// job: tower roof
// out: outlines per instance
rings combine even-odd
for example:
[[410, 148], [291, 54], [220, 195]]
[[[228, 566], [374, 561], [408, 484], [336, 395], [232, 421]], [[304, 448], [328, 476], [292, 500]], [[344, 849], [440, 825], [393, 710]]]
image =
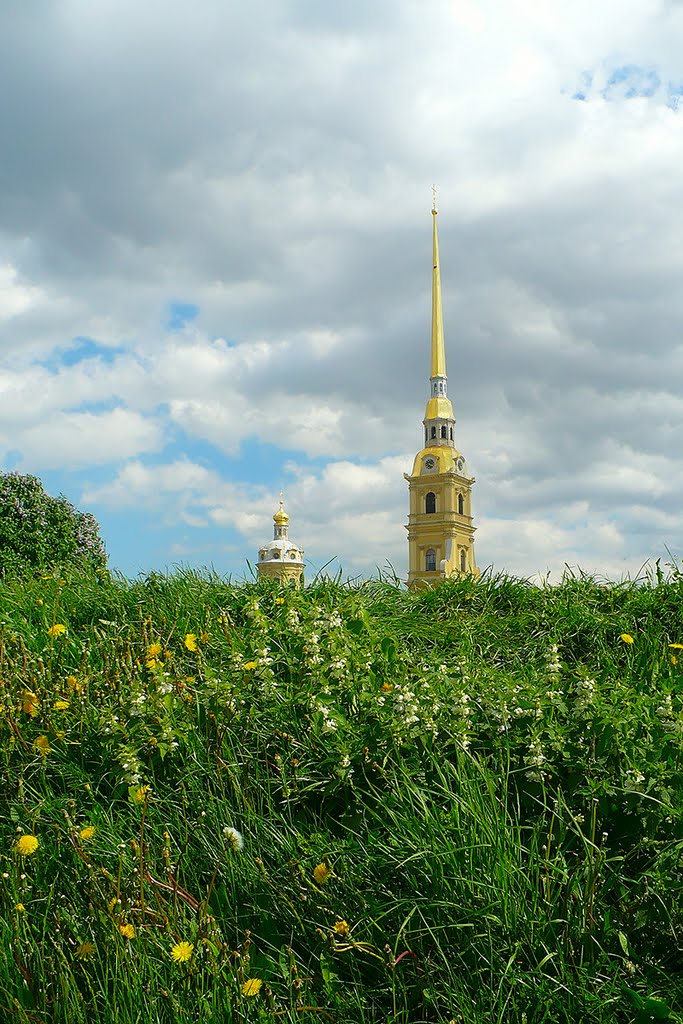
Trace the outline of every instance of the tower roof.
[[289, 515], [285, 512], [283, 504], [283, 500], [281, 497], [279, 503], [279, 508], [273, 516], [274, 522], [278, 525], [286, 525], [289, 521]]

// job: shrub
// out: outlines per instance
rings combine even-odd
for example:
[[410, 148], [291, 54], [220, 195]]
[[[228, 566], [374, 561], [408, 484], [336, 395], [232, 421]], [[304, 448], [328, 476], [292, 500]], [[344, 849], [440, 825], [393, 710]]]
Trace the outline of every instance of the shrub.
[[52, 497], [46, 493], [40, 481], [35, 476], [12, 473], [0, 473], [0, 578], [69, 565], [98, 570], [106, 568], [106, 554], [97, 522], [91, 514], [78, 511], [64, 496]]

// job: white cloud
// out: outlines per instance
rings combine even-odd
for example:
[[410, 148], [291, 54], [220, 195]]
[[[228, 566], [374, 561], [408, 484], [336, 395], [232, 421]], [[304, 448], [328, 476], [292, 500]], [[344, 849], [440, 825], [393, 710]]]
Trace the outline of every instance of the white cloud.
[[158, 425], [133, 412], [121, 408], [101, 413], [58, 413], [48, 417], [38, 425], [30, 427], [5, 441], [6, 447], [20, 448], [24, 470], [36, 465], [49, 469], [60, 467], [72, 469], [109, 463], [162, 447], [162, 434]]
[[24, 313], [29, 309], [42, 301], [43, 295], [39, 288], [20, 282], [17, 270], [10, 264], [0, 265], [0, 320], [9, 320]]

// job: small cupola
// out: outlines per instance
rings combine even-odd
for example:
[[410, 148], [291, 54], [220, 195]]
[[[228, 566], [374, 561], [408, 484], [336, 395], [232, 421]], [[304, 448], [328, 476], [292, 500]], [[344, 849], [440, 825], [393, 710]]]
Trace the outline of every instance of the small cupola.
[[278, 509], [273, 516], [274, 527], [273, 540], [266, 543], [260, 547], [259, 552], [257, 566], [259, 577], [279, 578], [283, 582], [292, 582], [299, 587], [302, 578], [304, 566], [304, 551], [291, 541], [288, 536], [289, 520], [281, 497]]

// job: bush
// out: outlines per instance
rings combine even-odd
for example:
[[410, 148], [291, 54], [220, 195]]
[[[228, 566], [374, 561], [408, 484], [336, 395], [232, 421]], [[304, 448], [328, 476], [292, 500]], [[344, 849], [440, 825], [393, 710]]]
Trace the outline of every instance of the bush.
[[86, 569], [101, 570], [106, 568], [106, 554], [97, 522], [91, 514], [80, 512], [63, 496], [53, 497], [46, 493], [40, 481], [35, 476], [12, 473], [0, 473], [0, 578], [69, 565]]

